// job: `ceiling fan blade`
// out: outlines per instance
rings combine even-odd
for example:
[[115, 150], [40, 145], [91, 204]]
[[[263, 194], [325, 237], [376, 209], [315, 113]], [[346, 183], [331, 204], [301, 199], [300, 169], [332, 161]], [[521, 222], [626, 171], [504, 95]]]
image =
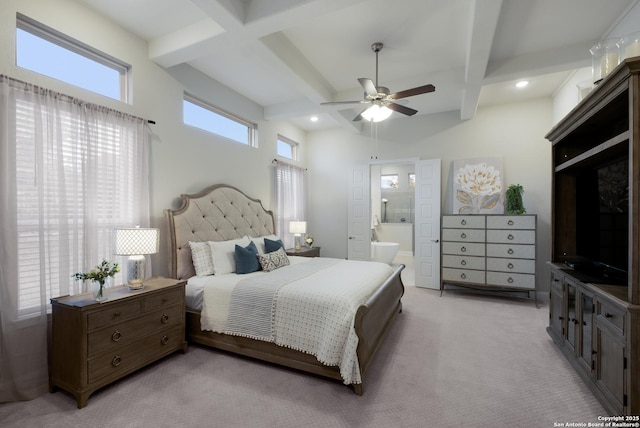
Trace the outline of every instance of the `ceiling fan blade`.
[[421, 86], [391, 94], [386, 98], [390, 99], [395, 100], [412, 96], [431, 92], [435, 91], [435, 86], [430, 84]]
[[324, 102], [320, 104], [322, 105], [332, 105], [351, 104], [363, 104], [370, 103], [373, 101], [369, 100], [356, 100], [352, 101], [344, 101], [328, 102]]
[[417, 113], [418, 111], [414, 109], [398, 104], [394, 103], [387, 103], [386, 106], [390, 109], [408, 116], [411, 116]]
[[371, 79], [365, 78], [358, 78], [358, 80], [367, 95], [373, 97], [377, 97], [378, 93], [376, 87]]

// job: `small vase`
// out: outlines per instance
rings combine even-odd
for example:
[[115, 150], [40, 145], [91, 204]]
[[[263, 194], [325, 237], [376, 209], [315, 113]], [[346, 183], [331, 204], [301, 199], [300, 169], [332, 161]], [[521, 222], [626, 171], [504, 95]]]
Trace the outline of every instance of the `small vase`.
[[101, 302], [107, 300], [108, 296], [109, 280], [105, 279], [104, 283], [102, 284], [98, 281], [92, 281], [91, 285], [94, 298], [96, 301]]

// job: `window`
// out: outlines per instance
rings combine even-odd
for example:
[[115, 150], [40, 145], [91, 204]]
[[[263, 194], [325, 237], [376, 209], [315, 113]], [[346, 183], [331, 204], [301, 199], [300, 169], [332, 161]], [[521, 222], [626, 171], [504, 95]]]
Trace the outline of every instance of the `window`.
[[120, 101], [127, 102], [127, 89], [128, 73], [130, 66], [29, 18], [18, 13], [16, 31], [16, 62], [18, 66], [65, 82]]
[[297, 160], [297, 149], [299, 144], [285, 137], [279, 135], [277, 142], [277, 155], [293, 160]]
[[415, 188], [415, 173], [409, 173], [408, 178], [409, 176], [409, 187], [411, 188]]
[[183, 105], [183, 120], [185, 124], [199, 128], [206, 131], [240, 143], [255, 147], [255, 134], [257, 126], [252, 123], [185, 94]]
[[398, 176], [399, 175], [396, 174], [392, 175], [382, 175], [381, 178], [381, 189], [397, 189], [399, 184], [398, 181]]

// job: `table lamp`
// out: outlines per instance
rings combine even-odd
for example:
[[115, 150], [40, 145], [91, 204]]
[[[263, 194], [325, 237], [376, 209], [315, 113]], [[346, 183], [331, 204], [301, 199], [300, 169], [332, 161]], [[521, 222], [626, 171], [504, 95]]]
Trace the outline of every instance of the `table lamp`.
[[295, 238], [295, 249], [300, 251], [301, 247], [301, 234], [306, 233], [306, 221], [291, 221], [289, 225], [289, 232], [294, 234]]
[[143, 281], [145, 273], [145, 255], [158, 253], [159, 247], [159, 229], [155, 228], [144, 228], [137, 227], [133, 228], [123, 228], [115, 230], [115, 255], [129, 256], [127, 260], [127, 279], [129, 290], [139, 290], [143, 288]]

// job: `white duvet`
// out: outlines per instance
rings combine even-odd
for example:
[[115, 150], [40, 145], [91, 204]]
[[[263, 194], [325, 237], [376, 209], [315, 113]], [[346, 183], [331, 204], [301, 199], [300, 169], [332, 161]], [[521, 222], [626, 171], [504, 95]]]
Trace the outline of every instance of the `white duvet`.
[[[284, 285], [278, 289], [274, 302], [273, 328], [275, 333], [273, 343], [314, 355], [322, 364], [340, 367], [340, 372], [345, 384], [361, 383], [360, 370], [356, 354], [358, 339], [354, 327], [355, 314], [358, 308], [393, 272], [390, 266], [382, 263], [345, 260], [336, 260], [335, 264], [290, 283]], [[270, 273], [259, 272], [243, 275], [232, 274], [207, 277], [204, 284], [203, 301], [201, 316], [201, 329], [220, 333], [231, 334], [227, 329], [232, 291], [236, 284], [246, 278], [268, 275], [277, 272], [281, 276], [290, 267], [286, 266]], [[296, 257], [290, 257], [292, 265], [311, 263], [315, 259]], [[193, 284], [202, 283], [204, 279], [199, 279]]]

